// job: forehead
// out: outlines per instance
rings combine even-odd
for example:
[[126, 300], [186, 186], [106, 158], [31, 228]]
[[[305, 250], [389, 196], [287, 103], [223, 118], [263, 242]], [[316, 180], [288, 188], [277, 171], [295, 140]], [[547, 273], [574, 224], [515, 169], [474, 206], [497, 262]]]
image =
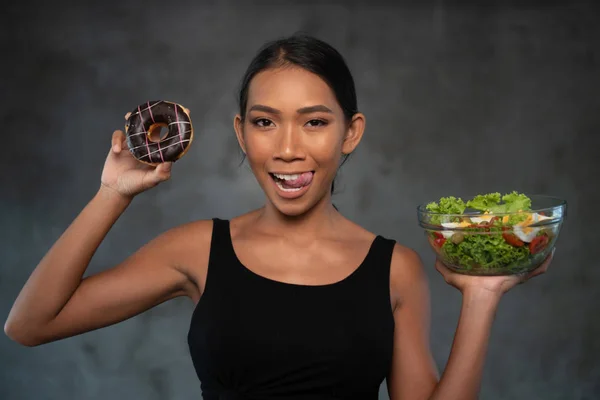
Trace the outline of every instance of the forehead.
[[311, 106], [319, 104], [325, 105], [335, 112], [337, 111], [341, 112], [334, 93], [325, 81], [317, 75], [303, 69], [295, 67], [281, 67], [283, 68], [271, 69], [262, 71], [253, 78], [249, 86], [248, 97], [248, 108], [255, 104], [260, 104], [283, 110], [295, 110], [302, 107]]

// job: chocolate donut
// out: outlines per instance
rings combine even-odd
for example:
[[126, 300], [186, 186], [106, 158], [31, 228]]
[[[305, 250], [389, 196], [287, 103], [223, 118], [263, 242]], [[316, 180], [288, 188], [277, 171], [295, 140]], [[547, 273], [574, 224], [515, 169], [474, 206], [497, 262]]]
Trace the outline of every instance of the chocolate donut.
[[[125, 133], [129, 150], [136, 159], [146, 164], [155, 165], [166, 162], [175, 162], [187, 152], [193, 140], [193, 129], [188, 110], [179, 104], [162, 100], [157, 101], [149, 101], [138, 106], [126, 115]], [[164, 138], [156, 140], [152, 138], [153, 133], [160, 132], [161, 127], [166, 127], [169, 131]]]

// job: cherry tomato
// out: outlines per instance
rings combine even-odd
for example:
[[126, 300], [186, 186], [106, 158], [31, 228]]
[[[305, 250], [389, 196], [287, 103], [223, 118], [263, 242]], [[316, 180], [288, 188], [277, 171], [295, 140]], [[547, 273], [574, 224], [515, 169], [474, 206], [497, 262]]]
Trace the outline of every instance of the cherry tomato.
[[434, 241], [435, 246], [440, 247], [442, 247], [446, 241], [447, 240], [443, 237], [439, 238], [436, 238]]
[[434, 230], [433, 234], [435, 237], [439, 239], [444, 238], [443, 234], [440, 232], [435, 232]]
[[546, 247], [549, 242], [549, 237], [546, 235], [542, 235], [534, 238], [529, 245], [529, 249], [531, 254], [536, 254], [540, 252]]
[[524, 245], [524, 242], [520, 240], [517, 236], [512, 233], [508, 232], [503, 232], [503, 237], [506, 242], [511, 245], [515, 247], [520, 247]]

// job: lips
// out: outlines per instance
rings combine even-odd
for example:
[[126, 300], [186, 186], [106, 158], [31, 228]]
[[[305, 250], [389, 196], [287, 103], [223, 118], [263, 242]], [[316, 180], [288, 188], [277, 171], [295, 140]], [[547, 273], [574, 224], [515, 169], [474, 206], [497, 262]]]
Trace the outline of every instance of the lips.
[[292, 174], [272, 173], [271, 175], [276, 182], [282, 184], [282, 186], [288, 189], [300, 188], [309, 184], [312, 180], [314, 174], [312, 170], [307, 172], [297, 173]]
[[291, 199], [302, 196], [309, 188], [314, 176], [314, 171], [304, 171], [306, 172], [286, 173], [277, 172], [273, 173], [269, 173], [276, 188], [279, 195], [284, 198]]

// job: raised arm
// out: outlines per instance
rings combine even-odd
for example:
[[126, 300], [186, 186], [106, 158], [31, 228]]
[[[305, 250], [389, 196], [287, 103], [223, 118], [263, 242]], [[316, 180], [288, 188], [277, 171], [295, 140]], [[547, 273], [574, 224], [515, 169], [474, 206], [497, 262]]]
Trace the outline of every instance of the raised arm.
[[205, 221], [176, 228], [160, 235], [117, 266], [83, 279], [87, 267], [97, 249], [115, 222], [129, 205], [133, 196], [169, 178], [170, 173], [168, 164], [156, 168], [143, 165], [132, 158], [128, 151], [121, 151], [124, 137], [119, 130], [113, 136], [113, 148], [109, 154], [103, 173], [102, 184], [98, 192], [46, 254], [34, 270], [15, 301], [4, 327], [6, 334], [12, 339], [26, 346], [35, 346], [100, 328], [125, 320], [169, 299], [183, 295], [193, 296], [196, 289], [186, 272], [182, 256], [190, 230], [210, 235], [212, 221]]

